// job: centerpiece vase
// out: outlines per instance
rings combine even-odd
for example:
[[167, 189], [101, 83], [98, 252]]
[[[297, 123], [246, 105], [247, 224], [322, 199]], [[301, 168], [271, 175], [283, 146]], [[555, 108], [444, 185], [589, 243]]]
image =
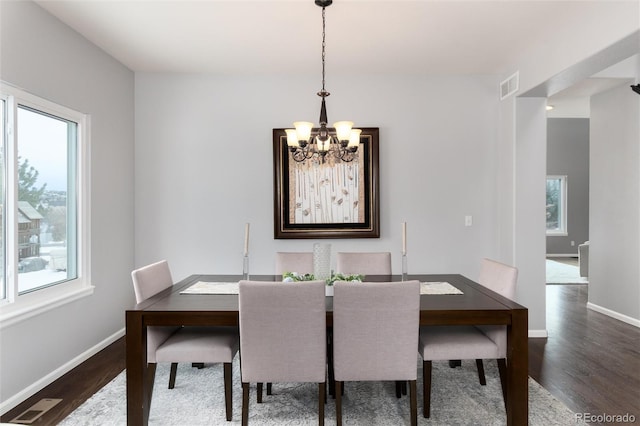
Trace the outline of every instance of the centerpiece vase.
[[330, 278], [331, 272], [330, 268], [331, 254], [331, 244], [327, 244], [315, 243], [313, 247], [313, 254], [314, 278], [317, 280], [326, 280]]

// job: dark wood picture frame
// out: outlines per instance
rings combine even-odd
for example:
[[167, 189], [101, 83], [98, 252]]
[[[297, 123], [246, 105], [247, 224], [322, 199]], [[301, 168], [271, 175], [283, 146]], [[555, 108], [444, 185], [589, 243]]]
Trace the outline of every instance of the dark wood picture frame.
[[357, 201], [363, 208], [363, 213], [357, 222], [325, 223], [293, 223], [294, 210], [299, 207], [291, 198], [290, 167], [295, 164], [288, 151], [285, 129], [273, 129], [274, 192], [274, 239], [355, 238], [380, 238], [380, 223], [379, 214], [380, 210], [379, 189], [379, 128], [359, 128], [362, 130], [358, 152], [361, 159], [363, 182], [358, 182], [363, 188], [358, 192], [362, 194]]

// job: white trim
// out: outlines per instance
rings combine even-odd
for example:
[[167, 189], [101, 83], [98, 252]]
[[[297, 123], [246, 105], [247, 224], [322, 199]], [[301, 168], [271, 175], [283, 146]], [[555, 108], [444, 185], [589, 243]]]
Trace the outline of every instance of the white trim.
[[[7, 174], [13, 178], [7, 180], [7, 206], [17, 206], [18, 195], [17, 170], [17, 143], [14, 125], [18, 106], [22, 105], [76, 123], [77, 127], [77, 145], [75, 149], [75, 161], [78, 165], [78, 169], [74, 175], [77, 214], [76, 221], [77, 227], [74, 238], [77, 242], [75, 249], [77, 261], [75, 278], [24, 294], [18, 292], [17, 274], [18, 256], [16, 250], [8, 249], [6, 254], [6, 298], [0, 302], [0, 330], [6, 327], [68, 303], [93, 294], [94, 288], [91, 283], [91, 248], [90, 195], [91, 175], [90, 170], [91, 128], [91, 115], [82, 113], [32, 94], [0, 80], [0, 96], [7, 101], [7, 145], [8, 155]], [[18, 227], [12, 225], [11, 230], [7, 226], [6, 247], [15, 248], [18, 244]], [[12, 211], [7, 211], [5, 220], [9, 220], [15, 223], [18, 208], [12, 207]]]
[[120, 338], [125, 335], [125, 327], [118, 331], [97, 344], [60, 367], [16, 394], [6, 399], [0, 403], [0, 415], [3, 415], [10, 410], [22, 402], [58, 379], [88, 359]]
[[546, 329], [541, 329], [543, 330], [528, 330], [528, 337], [531, 338], [548, 338], [548, 333]]
[[640, 319], [633, 318], [631, 317], [617, 312], [592, 303], [587, 301], [587, 308], [600, 313], [608, 316], [615, 319], [626, 323], [636, 327], [640, 328]]
[[575, 258], [577, 259], [579, 257], [577, 251], [576, 253], [560, 254], [546, 254], [547, 259], [548, 258], [552, 257], [567, 258]]

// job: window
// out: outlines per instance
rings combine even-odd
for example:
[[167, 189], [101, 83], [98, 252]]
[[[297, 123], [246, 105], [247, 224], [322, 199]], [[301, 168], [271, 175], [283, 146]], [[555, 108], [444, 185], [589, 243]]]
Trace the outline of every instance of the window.
[[566, 176], [547, 176], [546, 185], [546, 223], [547, 235], [567, 235], [567, 181]]
[[93, 292], [89, 280], [89, 249], [88, 174], [86, 164], [88, 158], [88, 116], [3, 84], [0, 91], [2, 102], [2, 143], [0, 168], [2, 183], [0, 190], [1, 213], [2, 217], [0, 235], [2, 242], [0, 269], [0, 312], [1, 326]]

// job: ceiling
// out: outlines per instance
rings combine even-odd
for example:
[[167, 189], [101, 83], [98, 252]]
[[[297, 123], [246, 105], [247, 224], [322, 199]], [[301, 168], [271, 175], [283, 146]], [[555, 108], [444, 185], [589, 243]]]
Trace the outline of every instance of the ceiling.
[[[322, 10], [311, 0], [223, 0], [169, 1], [147, 0], [120, 1], [114, 0], [35, 0], [38, 4], [133, 71], [233, 74], [307, 73], [320, 72]], [[576, 1], [506, 0], [491, 1], [479, 0], [456, 1], [448, 0], [336, 0], [326, 11], [326, 69], [328, 77], [333, 73], [357, 74], [368, 73], [440, 75], [445, 74], [511, 74], [513, 65], [525, 46], [549, 40], [554, 31], [566, 29], [567, 23], [579, 19], [587, 2]]]
[[[319, 71], [321, 43], [321, 9], [311, 0], [253, 0], [156, 1], [150, 0], [118, 1], [69, 1], [41, 0], [38, 4], [134, 71], [156, 72], [255, 73], [289, 73]], [[579, 15], [581, 2], [561, 1], [478, 1], [388, 0], [384, 1], [336, 0], [326, 11], [327, 72], [363, 73], [477, 74], [513, 72], [507, 68], [509, 59], [518, 55], [522, 48], [554, 28], [562, 27], [569, 17]]]

